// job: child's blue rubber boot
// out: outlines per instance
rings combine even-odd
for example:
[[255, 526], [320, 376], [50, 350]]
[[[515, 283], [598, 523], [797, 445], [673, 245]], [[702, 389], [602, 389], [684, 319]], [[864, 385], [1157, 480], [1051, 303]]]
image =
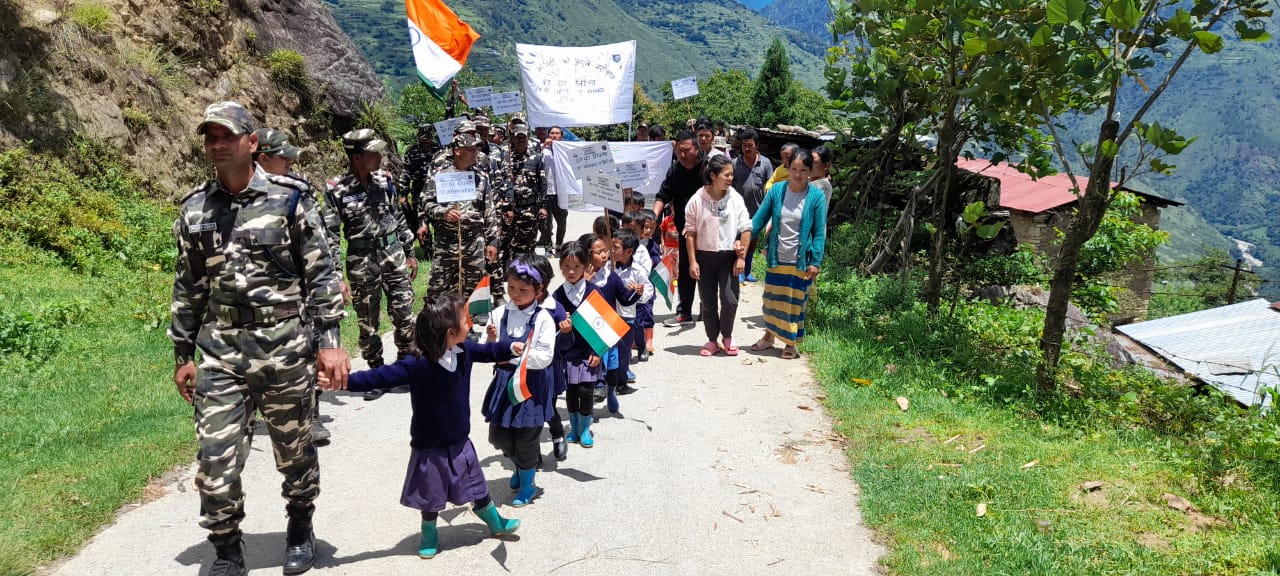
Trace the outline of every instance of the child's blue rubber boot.
[[427, 559], [433, 558], [438, 553], [438, 534], [435, 520], [422, 522], [422, 535], [419, 546], [418, 554], [420, 558]]
[[520, 520], [516, 519], [507, 519], [500, 516], [495, 505], [491, 501], [483, 508], [472, 508], [477, 516], [481, 518], [489, 529], [491, 534], [495, 536], [510, 534], [516, 532], [520, 525]]
[[536, 469], [522, 469], [518, 471], [520, 482], [519, 490], [512, 502], [512, 507], [522, 507], [530, 503], [536, 493], [536, 486], [534, 483], [536, 473]]

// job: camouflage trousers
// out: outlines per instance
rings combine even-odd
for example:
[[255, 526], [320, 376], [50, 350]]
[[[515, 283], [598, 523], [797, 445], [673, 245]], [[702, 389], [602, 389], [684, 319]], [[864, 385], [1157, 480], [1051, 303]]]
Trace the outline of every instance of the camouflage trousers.
[[537, 212], [540, 207], [535, 207], [520, 212], [516, 212], [513, 221], [509, 224], [504, 225], [502, 257], [503, 262], [508, 263], [513, 259], [523, 254], [533, 254], [537, 242], [541, 227], [547, 218], [539, 219]]
[[197, 341], [201, 354], [197, 371], [194, 399], [195, 429], [199, 446], [196, 485], [201, 497], [201, 526], [210, 530], [210, 541], [223, 541], [236, 535], [245, 513], [241, 476], [252, 440], [251, 417], [255, 410], [260, 411], [269, 433], [278, 470], [283, 474], [282, 492], [289, 515], [310, 515], [320, 490], [317, 452], [311, 440], [310, 421], [314, 401], [315, 355], [311, 329], [299, 319], [290, 319], [273, 326], [242, 328], [205, 324]]
[[[434, 251], [435, 257], [432, 263], [428, 289], [428, 297], [450, 292], [459, 293], [465, 298], [469, 296], [486, 272], [485, 253], [486, 244], [483, 236], [475, 235], [468, 241], [465, 235], [462, 247], [456, 241], [456, 235], [436, 233]], [[498, 284], [496, 277], [491, 282], [491, 286]], [[461, 272], [459, 264], [461, 258]]]
[[382, 250], [349, 250], [346, 262], [348, 280], [352, 293], [353, 307], [356, 313], [359, 332], [359, 344], [362, 358], [375, 367], [383, 359], [383, 343], [379, 332], [382, 297], [386, 295], [388, 313], [394, 328], [394, 341], [398, 355], [415, 354], [413, 313], [414, 293], [405, 255], [398, 244]]

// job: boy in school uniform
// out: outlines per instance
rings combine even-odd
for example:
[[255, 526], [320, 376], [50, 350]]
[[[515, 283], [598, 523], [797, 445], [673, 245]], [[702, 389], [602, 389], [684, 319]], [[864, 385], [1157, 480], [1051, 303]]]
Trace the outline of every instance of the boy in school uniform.
[[[612, 240], [612, 257], [615, 272], [626, 288], [640, 295], [638, 302], [626, 303], [620, 300], [617, 306], [617, 312], [630, 327], [617, 346], [619, 353], [619, 370], [629, 370], [630, 353], [637, 336], [643, 334], [643, 329], [637, 324], [637, 311], [638, 303], [651, 301], [654, 296], [654, 289], [649, 277], [649, 271], [642, 268], [635, 257], [639, 246], [639, 237], [629, 229], [625, 228], [615, 231]], [[624, 381], [618, 385], [616, 392], [621, 395], [629, 394], [637, 390]]]

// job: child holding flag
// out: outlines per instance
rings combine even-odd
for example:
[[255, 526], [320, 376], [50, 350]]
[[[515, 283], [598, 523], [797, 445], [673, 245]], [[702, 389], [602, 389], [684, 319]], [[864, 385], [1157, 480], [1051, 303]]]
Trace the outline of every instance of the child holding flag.
[[655, 324], [653, 313], [657, 297], [662, 296], [670, 310], [671, 306], [670, 297], [671, 269], [664, 260], [661, 242], [654, 238], [658, 225], [656, 213], [649, 209], [640, 210], [642, 221], [640, 237], [641, 245], [647, 250], [652, 266], [649, 278], [655, 289], [654, 298], [642, 304], [637, 316], [637, 321], [643, 330], [643, 351], [640, 360], [644, 361], [654, 353], [653, 339]]
[[[566, 385], [566, 402], [571, 428], [566, 438], [569, 443], [580, 443], [583, 448], [590, 448], [595, 444], [589, 428], [593, 421], [593, 389], [601, 374], [601, 357], [585, 338], [579, 337], [571, 321], [560, 325], [561, 338], [568, 342], [559, 356], [565, 363]], [[591, 294], [598, 291], [587, 277], [589, 260], [588, 251], [579, 240], [561, 245], [557, 253], [564, 282], [554, 293], [553, 298], [564, 310], [566, 314], [572, 316]]]
[[[590, 248], [590, 269], [592, 273], [590, 280], [600, 293], [612, 316], [617, 317], [618, 306], [629, 306], [639, 301], [643, 293], [643, 286], [626, 286], [611, 267], [612, 240], [609, 236], [585, 235], [579, 241]], [[620, 349], [615, 347], [616, 341], [610, 341], [607, 352], [613, 358], [606, 361], [605, 381], [607, 389], [607, 407], [611, 413], [617, 413], [619, 409], [617, 395], [620, 390], [625, 394], [635, 391], [629, 387], [619, 389], [626, 384], [630, 353], [620, 354]], [[622, 338], [630, 329], [623, 321], [621, 330], [617, 332], [618, 339]], [[603, 357], [607, 351], [596, 350]]]
[[[413, 412], [411, 423], [411, 455], [401, 497], [401, 505], [421, 510], [422, 532], [418, 553], [421, 558], [432, 558], [438, 550], [437, 516], [448, 503], [460, 504], [473, 503], [473, 510], [485, 523], [493, 535], [511, 534], [518, 529], [520, 521], [501, 517], [492, 501], [473, 445], [470, 440], [470, 376], [473, 362], [492, 362], [506, 360], [525, 351], [525, 342], [506, 338], [496, 343], [480, 344], [468, 340], [470, 318], [462, 298], [452, 291], [428, 298], [416, 321], [415, 343], [423, 356], [409, 356], [393, 364], [351, 374], [348, 383], [349, 391], [383, 390], [408, 384]], [[324, 385], [325, 375], [318, 376]]]
[[[619, 369], [625, 375], [629, 367], [632, 346], [642, 333], [637, 321], [638, 309], [641, 302], [651, 302], [654, 296], [654, 288], [649, 278], [650, 268], [638, 258], [639, 237], [630, 230], [625, 228], [614, 232], [612, 256], [615, 273], [628, 289], [639, 294], [639, 300], [627, 305], [620, 300], [616, 311], [626, 322], [629, 328], [619, 344]], [[617, 387], [616, 393], [624, 395], [636, 391], [623, 380]], [[615, 413], [617, 408], [611, 408]]]
[[554, 384], [550, 368], [555, 354], [557, 329], [551, 315], [538, 304], [537, 298], [544, 285], [542, 275], [529, 263], [516, 259], [506, 269], [508, 303], [493, 312], [488, 329], [490, 340], [506, 341], [513, 340], [526, 342], [525, 351], [517, 364], [498, 364], [492, 381], [486, 393], [482, 413], [490, 425], [490, 442], [515, 462], [516, 472], [511, 485], [518, 490], [511, 505], [521, 507], [531, 502], [536, 492], [535, 475], [539, 457], [539, 438], [543, 425], [549, 420], [554, 409]]
[[536, 254], [526, 254], [519, 258], [531, 265], [542, 275], [543, 285], [538, 297], [539, 305], [550, 313], [555, 324], [558, 328], [556, 354], [550, 368], [554, 385], [551, 414], [547, 423], [553, 445], [553, 454], [557, 460], [564, 461], [567, 456], [567, 442], [562, 419], [558, 411], [554, 407], [557, 398], [567, 390], [567, 370], [563, 354], [573, 342], [572, 334], [572, 325], [563, 307], [553, 298], [548, 290], [548, 286], [554, 278], [554, 270], [548, 257]]

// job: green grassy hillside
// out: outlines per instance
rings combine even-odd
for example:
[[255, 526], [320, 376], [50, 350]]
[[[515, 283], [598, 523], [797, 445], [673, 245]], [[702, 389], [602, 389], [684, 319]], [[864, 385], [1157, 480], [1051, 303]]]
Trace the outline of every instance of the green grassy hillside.
[[[517, 88], [520, 78], [514, 55], [515, 43], [554, 45], [589, 45], [637, 40], [637, 81], [649, 94], [657, 94], [662, 84], [691, 74], [706, 78], [716, 69], [743, 69], [755, 74], [773, 37], [782, 36], [791, 60], [793, 75], [811, 88], [821, 89], [825, 43], [820, 39], [773, 23], [733, 0], [599, 0], [594, 2], [545, 0], [455, 0], [448, 4], [483, 36], [472, 50], [468, 64], [475, 72], [490, 76], [500, 88]], [[394, 85], [411, 81], [415, 76], [405, 28], [404, 3], [393, 0], [324, 0], [340, 25], [355, 40], [375, 69]]]
[[829, 32], [826, 25], [830, 22], [831, 9], [828, 0], [778, 0], [759, 10], [761, 15], [782, 26], [797, 30], [825, 42], [829, 41]]

